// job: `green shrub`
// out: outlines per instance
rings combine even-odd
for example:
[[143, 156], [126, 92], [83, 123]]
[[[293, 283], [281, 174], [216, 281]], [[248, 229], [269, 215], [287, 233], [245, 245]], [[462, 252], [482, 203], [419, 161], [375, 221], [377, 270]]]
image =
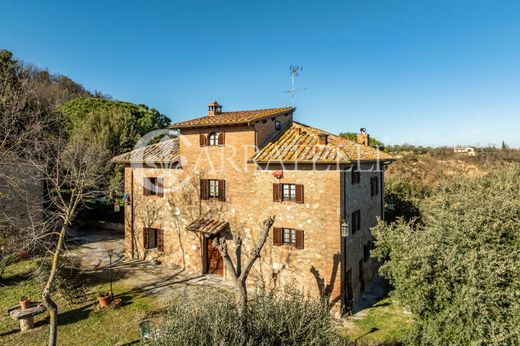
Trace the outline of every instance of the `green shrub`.
[[461, 176], [420, 204], [421, 222], [409, 223], [401, 221], [387, 225], [381, 222], [373, 231], [377, 239], [374, 254], [381, 259], [389, 259], [381, 268], [383, 275], [390, 279], [395, 288], [394, 295], [410, 309], [415, 320], [414, 327], [409, 340], [410, 344], [433, 345], [517, 345], [520, 337], [520, 165], [512, 164], [498, 167], [482, 177], [469, 179]]
[[235, 305], [233, 296], [229, 293], [215, 290], [202, 289], [189, 298], [182, 301], [170, 308], [164, 323], [159, 328], [159, 332], [154, 344], [161, 345], [347, 345], [346, 341], [338, 336], [335, 332], [332, 318], [320, 300], [308, 297], [293, 289], [285, 289], [276, 293], [272, 290], [260, 290], [255, 296], [255, 300], [250, 302], [246, 321], [243, 325]]

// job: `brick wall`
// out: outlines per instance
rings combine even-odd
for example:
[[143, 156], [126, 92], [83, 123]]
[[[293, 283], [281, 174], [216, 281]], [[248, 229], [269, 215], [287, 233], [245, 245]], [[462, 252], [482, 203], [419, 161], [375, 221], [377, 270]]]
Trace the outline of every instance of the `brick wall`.
[[[344, 174], [327, 166], [315, 171], [311, 166], [285, 167], [283, 179], [276, 179], [271, 173], [281, 167], [259, 167], [246, 161], [254, 155], [255, 129], [245, 127], [230, 127], [216, 130], [225, 132], [225, 145], [221, 147], [200, 147], [198, 130], [182, 131], [180, 149], [183, 160], [183, 169], [172, 169], [137, 167], [126, 171], [127, 190], [132, 190], [132, 204], [124, 208], [126, 213], [133, 211], [132, 217], [126, 217], [126, 238], [127, 255], [132, 244], [127, 234], [133, 232], [133, 247], [135, 256], [146, 259], [159, 258], [163, 263], [184, 268], [187, 272], [202, 273], [202, 235], [184, 230], [187, 224], [202, 216], [222, 219], [228, 221], [232, 232], [240, 233], [244, 240], [242, 263], [246, 261], [261, 228], [263, 220], [272, 215], [276, 216], [275, 226], [304, 230], [304, 249], [296, 249], [290, 246], [274, 246], [271, 233], [260, 258], [253, 268], [248, 283], [252, 285], [262, 280], [271, 285], [295, 284], [298, 288], [318, 295], [318, 279], [323, 279], [332, 292], [331, 300], [339, 301], [341, 289], [340, 226], [341, 218], [357, 208], [361, 210], [362, 230], [347, 240], [346, 257], [347, 267], [352, 267], [356, 279], [357, 271], [355, 264], [363, 255], [363, 246], [370, 238], [368, 227], [373, 226], [380, 211], [380, 198], [370, 196], [370, 175], [375, 173], [362, 173], [360, 185], [352, 186]], [[199, 182], [200, 178], [226, 179], [226, 201], [199, 201]], [[304, 204], [273, 201], [273, 183], [295, 183], [304, 185]], [[147, 227], [164, 229], [164, 253], [143, 249], [142, 229]], [[164, 197], [143, 196], [143, 180], [145, 176], [163, 177], [165, 190]], [[366, 278], [369, 283], [373, 268], [367, 262]], [[355, 300], [359, 295], [359, 288], [357, 284]], [[234, 254], [234, 248], [230, 243], [230, 253]]]

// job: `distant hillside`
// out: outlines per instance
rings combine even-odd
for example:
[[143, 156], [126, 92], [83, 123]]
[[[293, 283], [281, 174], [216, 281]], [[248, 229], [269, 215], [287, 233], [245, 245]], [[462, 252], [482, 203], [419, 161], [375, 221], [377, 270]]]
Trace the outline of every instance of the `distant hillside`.
[[386, 217], [387, 221], [392, 221], [399, 217], [403, 217], [408, 220], [419, 216], [419, 205], [433, 194], [448, 185], [454, 179], [460, 177], [469, 179], [485, 175], [492, 169], [508, 163], [520, 165], [520, 150], [507, 149], [503, 150], [492, 148], [479, 148], [474, 157], [461, 154], [455, 154], [451, 148], [429, 149], [426, 153], [416, 153], [409, 151], [398, 154], [392, 153], [397, 160], [389, 166], [385, 174], [385, 187]]

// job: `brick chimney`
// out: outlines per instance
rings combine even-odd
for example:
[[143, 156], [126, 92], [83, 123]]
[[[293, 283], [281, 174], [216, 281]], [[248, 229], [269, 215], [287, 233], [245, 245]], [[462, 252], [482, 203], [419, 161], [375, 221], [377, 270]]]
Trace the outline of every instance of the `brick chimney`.
[[327, 145], [328, 143], [328, 134], [326, 133], [320, 133], [319, 135], [318, 133], [319, 141], [319, 145]]
[[366, 129], [361, 127], [360, 132], [357, 136], [357, 141], [356, 139], [357, 144], [359, 144], [367, 146], [369, 145], [369, 136], [366, 132]]
[[222, 113], [222, 105], [219, 105], [217, 101], [215, 100], [214, 102], [208, 105], [208, 116], [212, 116], [217, 115]]

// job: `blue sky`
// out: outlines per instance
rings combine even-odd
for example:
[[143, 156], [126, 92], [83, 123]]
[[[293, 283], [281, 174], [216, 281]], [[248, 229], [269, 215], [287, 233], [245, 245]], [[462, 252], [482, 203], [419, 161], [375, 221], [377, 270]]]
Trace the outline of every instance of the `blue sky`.
[[3, 0], [0, 9], [0, 48], [10, 49], [17, 58], [69, 76], [89, 89], [101, 91], [121, 100], [148, 104], [177, 121], [205, 114], [207, 104], [215, 98], [228, 110], [263, 108], [290, 105], [290, 97], [281, 92], [290, 88], [289, 65], [302, 65], [305, 69], [297, 81], [297, 87], [308, 89], [296, 95], [297, 120], [332, 132], [353, 131], [365, 126], [369, 133], [389, 144], [411, 143], [422, 145], [477, 145], [500, 144], [502, 140], [512, 146], [520, 147], [520, 1], [448, 0], [270, 1], [43, 1]]

